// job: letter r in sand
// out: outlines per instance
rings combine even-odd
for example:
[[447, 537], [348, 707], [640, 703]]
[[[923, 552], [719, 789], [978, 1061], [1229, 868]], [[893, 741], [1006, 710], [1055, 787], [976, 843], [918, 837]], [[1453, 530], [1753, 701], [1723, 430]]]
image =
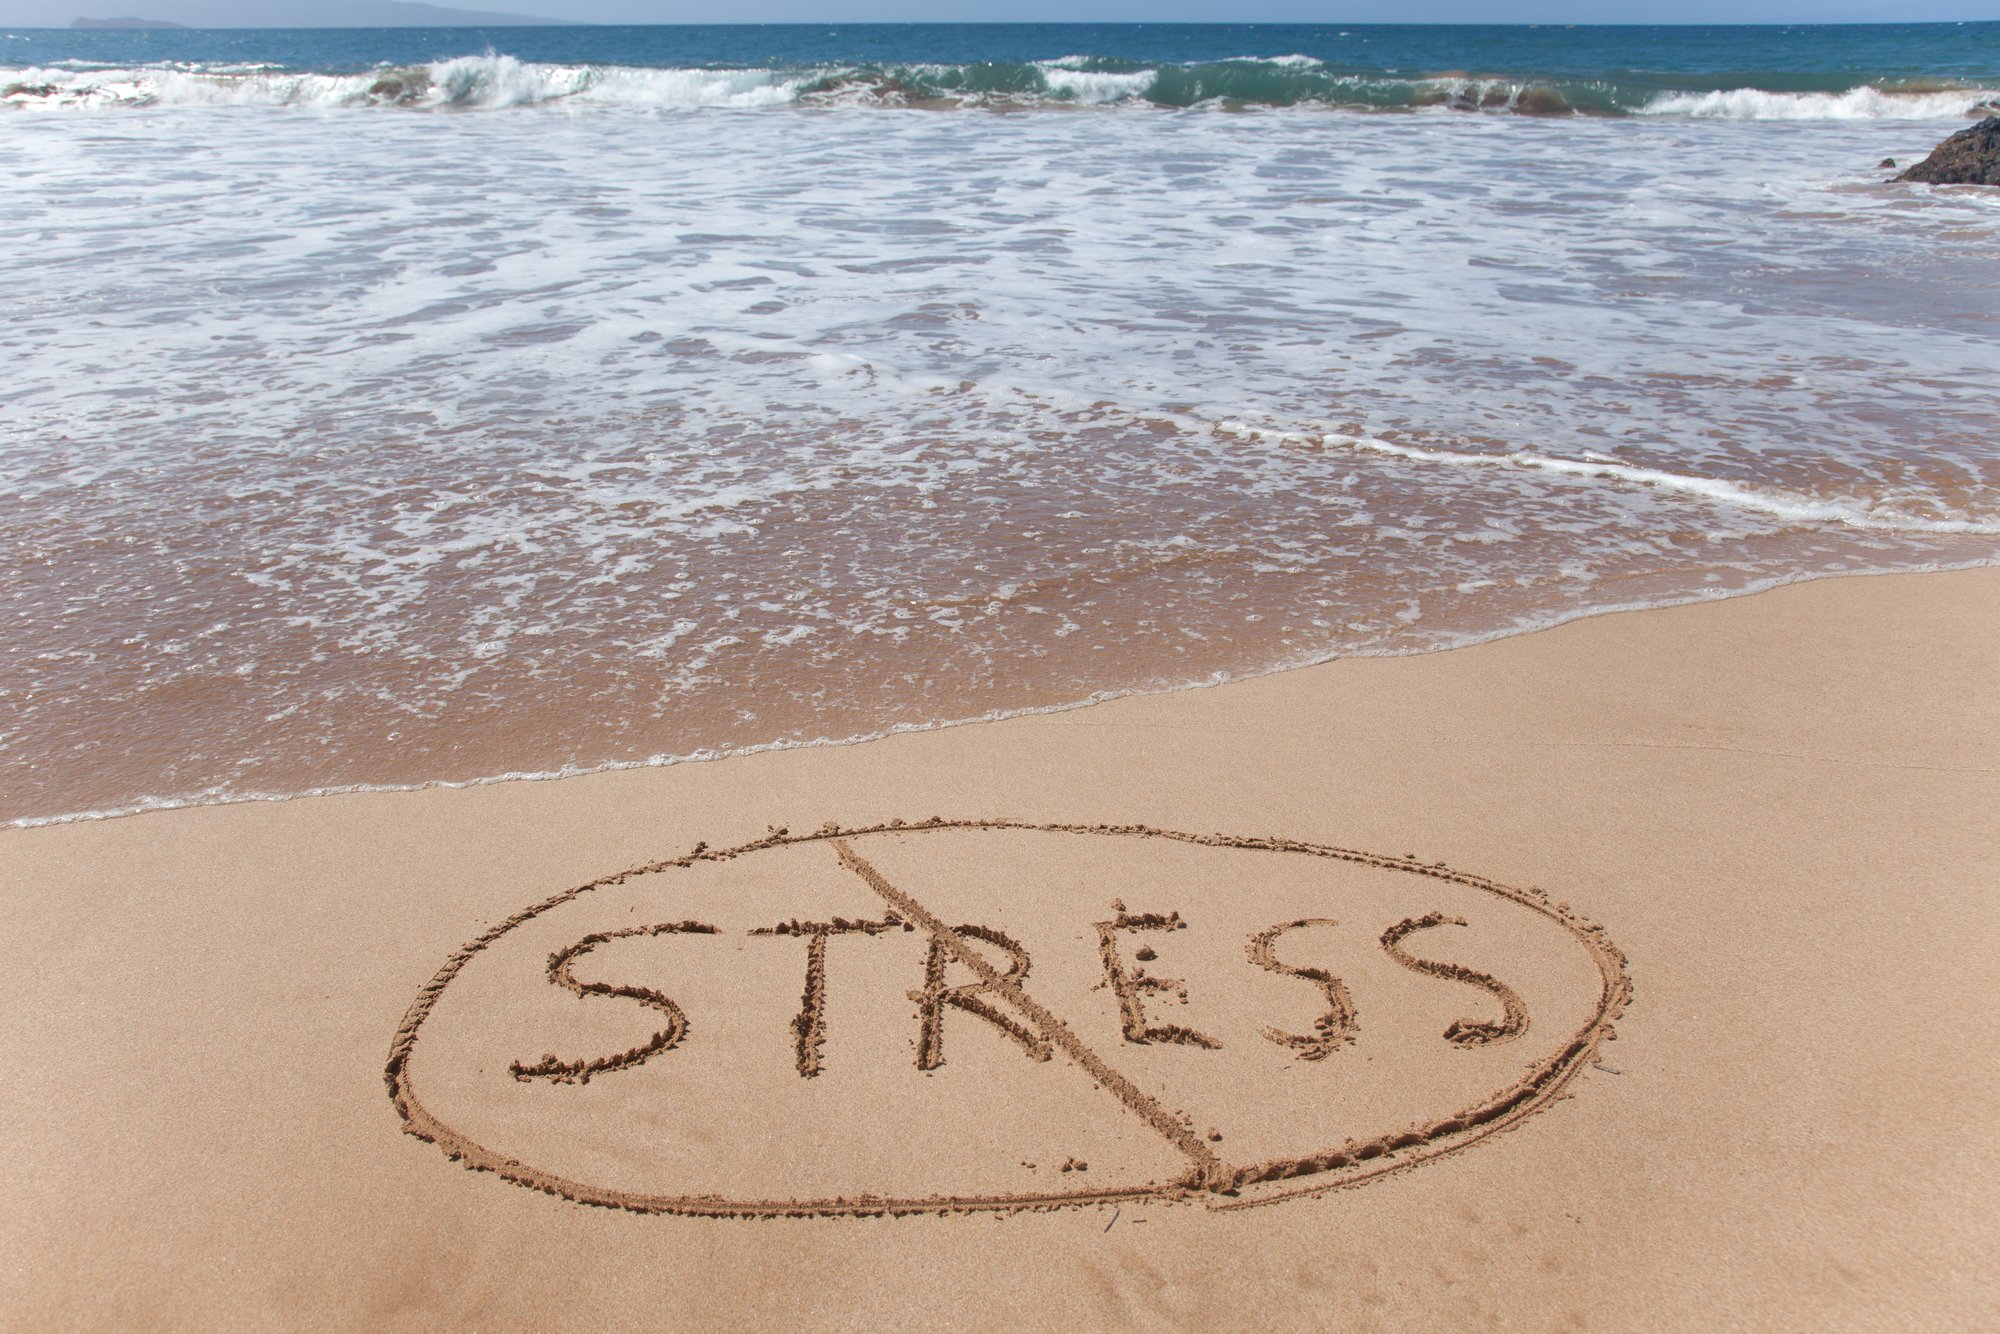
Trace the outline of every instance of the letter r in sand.
[[[986, 979], [948, 988], [944, 977], [950, 958], [950, 946], [942, 936], [933, 935], [928, 949], [923, 988], [909, 993], [910, 999], [918, 1004], [920, 1028], [917, 1059], [919, 1070], [931, 1070], [943, 1065], [943, 1022], [945, 1007], [953, 1007], [986, 1020], [1019, 1045], [1036, 1061], [1049, 1061], [1053, 1050], [1047, 1038], [998, 1009], [996, 984]], [[960, 941], [977, 939], [999, 947], [1010, 959], [1003, 980], [1018, 987], [1031, 967], [1029, 953], [1017, 942], [995, 929], [970, 924], [957, 927], [954, 933]]]

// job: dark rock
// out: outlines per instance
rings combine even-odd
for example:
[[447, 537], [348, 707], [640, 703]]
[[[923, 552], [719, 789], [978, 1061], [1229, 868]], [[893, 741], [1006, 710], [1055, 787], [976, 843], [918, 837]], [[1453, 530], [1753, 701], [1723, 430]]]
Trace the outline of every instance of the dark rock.
[[1995, 116], [1948, 137], [1922, 162], [1902, 172], [1896, 181], [1940, 184], [1967, 184], [2000, 185], [2000, 116]]
[[1878, 169], [1894, 169], [1898, 166], [1896, 160], [1892, 158], [1884, 158], [1878, 165]]
[[1554, 89], [1541, 85], [1532, 85], [1521, 89], [1510, 109], [1517, 114], [1533, 116], [1561, 116], [1574, 114], [1574, 108]]
[[370, 86], [367, 93], [369, 100], [403, 106], [415, 104], [430, 92], [431, 86], [428, 71], [423, 69], [401, 69], [383, 73]]

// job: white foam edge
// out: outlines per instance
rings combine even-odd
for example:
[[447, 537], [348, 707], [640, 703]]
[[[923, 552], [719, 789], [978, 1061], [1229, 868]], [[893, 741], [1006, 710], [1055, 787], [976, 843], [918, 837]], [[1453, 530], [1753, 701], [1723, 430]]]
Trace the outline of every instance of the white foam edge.
[[1518, 451], [1502, 454], [1471, 454], [1409, 446], [1373, 437], [1268, 429], [1233, 420], [1222, 420], [1213, 428], [1223, 434], [1275, 440], [1282, 444], [1349, 448], [1444, 466], [1514, 468], [1546, 472], [1557, 476], [1602, 478], [1681, 493], [1800, 524], [1834, 524], [1876, 532], [2000, 537], [2000, 523], [1965, 519], [1929, 519], [1888, 510], [1876, 511], [1793, 495], [1763, 491], [1739, 483], [1624, 464], [1606, 456], [1591, 454], [1577, 460]]
[[1966, 117], [2000, 97], [2000, 90], [1991, 87], [1913, 91], [1880, 88], [1866, 84], [1839, 93], [1819, 91], [1779, 91], [1745, 88], [1696, 92], [1664, 92], [1634, 110], [1636, 115], [1755, 121], [1827, 121], [1928, 120]]

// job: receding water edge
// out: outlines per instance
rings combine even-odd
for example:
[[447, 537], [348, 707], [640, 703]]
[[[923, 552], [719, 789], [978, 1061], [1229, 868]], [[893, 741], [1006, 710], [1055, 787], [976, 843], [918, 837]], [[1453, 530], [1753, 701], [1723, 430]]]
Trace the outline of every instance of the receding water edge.
[[398, 784], [353, 784], [305, 789], [294, 792], [208, 792], [182, 797], [147, 798], [121, 807], [0, 820], [0, 830], [24, 830], [171, 811], [338, 796], [466, 789], [508, 783], [539, 782], [738, 758], [767, 752], [858, 745], [894, 736], [1069, 712], [1126, 698], [1162, 696], [1256, 680], [1347, 659], [1412, 657], [1464, 649], [1604, 616], [1726, 601], [1765, 593], [1777, 588], [1822, 580], [1944, 573], [2000, 566], [2000, 554], [1985, 559], [1835, 571], [1810, 571], [1766, 578], [1728, 589], [1706, 589], [1647, 600], [1582, 607], [1499, 629], [1468, 632], [1447, 642], [1418, 647], [1351, 650], [1338, 649], [1292, 661], [1159, 687], [1143, 686], [1097, 692], [1078, 700], [921, 723], [905, 723], [847, 737], [776, 741], [740, 747], [700, 748], [688, 753], [565, 767], [547, 771], [513, 771], [462, 779], [440, 779]]

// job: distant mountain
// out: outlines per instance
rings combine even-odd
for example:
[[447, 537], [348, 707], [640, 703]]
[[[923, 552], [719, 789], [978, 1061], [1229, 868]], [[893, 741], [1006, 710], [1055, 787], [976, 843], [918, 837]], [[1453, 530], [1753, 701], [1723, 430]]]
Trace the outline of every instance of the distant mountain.
[[115, 29], [138, 30], [184, 30], [188, 25], [162, 20], [122, 16], [103, 19], [79, 17], [71, 21], [70, 28], [78, 30], [110, 30]]
[[160, 0], [159, 9], [173, 15], [173, 21], [124, 18], [101, 20], [77, 19], [73, 28], [381, 28], [535, 26], [569, 26], [575, 22], [516, 13], [462, 9], [402, 0]]

